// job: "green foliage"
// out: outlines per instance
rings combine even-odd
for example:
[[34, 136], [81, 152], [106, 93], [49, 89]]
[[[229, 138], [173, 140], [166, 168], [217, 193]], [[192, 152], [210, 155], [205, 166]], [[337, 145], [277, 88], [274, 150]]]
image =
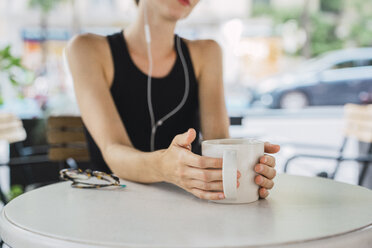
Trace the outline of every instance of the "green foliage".
[[21, 59], [18, 57], [16, 57], [12, 56], [11, 51], [11, 46], [9, 45], [2, 49], [0, 51], [0, 70], [7, 70], [14, 66], [21, 67], [22, 67], [21, 63]]
[[[328, 51], [337, 49], [341, 49], [347, 44], [354, 44], [359, 47], [372, 46], [372, 1], [358, 0], [349, 1], [341, 0], [320, 0], [320, 11], [310, 14], [310, 48], [311, 56], [315, 56]], [[302, 26], [302, 15], [303, 9], [273, 8], [270, 4], [254, 4], [252, 16], [267, 16], [273, 20], [274, 25], [280, 25], [290, 20], [294, 20]], [[338, 37], [336, 31], [339, 25], [344, 25], [343, 29], [348, 29], [349, 33], [344, 37]], [[348, 18], [347, 24], [338, 22], [344, 15], [349, 13], [354, 12], [353, 16]]]
[[330, 20], [320, 13], [314, 13], [311, 17], [311, 34], [310, 38], [311, 48], [311, 55], [316, 56], [328, 51], [340, 49], [344, 46], [344, 41], [340, 40], [336, 35], [336, 27], [333, 21]]
[[[311, 14], [310, 19], [310, 34], [311, 56], [315, 56], [327, 51], [333, 50], [337, 49], [342, 48], [343, 42], [339, 40], [335, 34], [336, 26], [327, 16], [320, 12]], [[253, 16], [266, 16], [272, 19], [275, 25], [280, 25], [290, 20], [294, 20], [298, 23], [301, 23], [302, 14], [303, 10], [302, 9], [274, 8], [268, 5], [263, 4], [259, 4], [253, 7]], [[332, 4], [327, 7], [331, 8]], [[339, 2], [338, 0], [335, 2]]]
[[[0, 50], [0, 73], [4, 75], [9, 81], [18, 93], [18, 97], [23, 98], [23, 96], [21, 93], [20, 86], [32, 83], [34, 79], [34, 74], [29, 70], [24, 67], [21, 63], [21, 58], [12, 55], [11, 50], [11, 46], [9, 45], [4, 48]], [[0, 93], [0, 106], [4, 103], [3, 95]]]
[[11, 46], [9, 45], [2, 49], [0, 51], [0, 72], [5, 73], [7, 74], [8, 78], [13, 85], [18, 85], [18, 83], [13, 72], [12, 73], [12, 69], [17, 68], [24, 70], [24, 68], [21, 64], [21, 58], [17, 57], [14, 57], [11, 53]]
[[[311, 56], [315, 56], [328, 51], [337, 49], [341, 49], [347, 44], [354, 44], [359, 47], [372, 46], [372, 1], [358, 0], [349, 1], [341, 0], [320, 0], [320, 11], [310, 14], [310, 46]], [[253, 16], [265, 16], [271, 18], [275, 25], [280, 25], [290, 20], [296, 20], [301, 26], [303, 22], [302, 17], [304, 9], [273, 8], [270, 4], [253, 4]], [[339, 25], [344, 25], [343, 29], [348, 29], [347, 25], [349, 26], [350, 32], [345, 37], [338, 37], [336, 31]], [[339, 21], [344, 18], [344, 14], [350, 14], [350, 11], [354, 11], [354, 14], [350, 16], [345, 16], [348, 20], [346, 24]]]
[[48, 13], [52, 10], [59, 4], [62, 2], [67, 1], [65, 0], [29, 0], [29, 5], [31, 8], [40, 9], [43, 13], [47, 14]]
[[321, 0], [320, 3], [320, 7], [322, 11], [335, 13], [339, 13], [342, 11], [344, 4], [344, 0]]
[[269, 17], [273, 20], [275, 24], [280, 24], [293, 19], [297, 20], [300, 19], [301, 14], [301, 10], [299, 9], [294, 8], [290, 9], [275, 9], [266, 4], [256, 4], [253, 6], [252, 15], [255, 17], [261, 16], [265, 16]]
[[351, 30], [350, 34], [348, 38], [350, 40], [354, 40], [357, 46], [372, 46], [372, 1], [357, 0], [353, 0], [352, 3], [347, 3], [350, 5], [347, 7], [352, 7], [357, 14], [356, 18], [351, 26]]
[[[11, 52], [11, 46], [9, 45], [4, 48], [0, 50], [0, 73], [5, 73], [12, 84], [13, 86], [17, 86], [23, 84], [27, 84], [31, 82], [33, 78], [33, 76], [31, 72], [24, 67], [21, 63], [21, 58], [19, 57], [13, 56]], [[25, 82], [20, 82], [17, 78], [15, 74], [15, 70], [21, 71], [22, 73], [26, 75], [25, 80]]]
[[22, 185], [12, 185], [12, 186], [9, 193], [8, 197], [9, 201], [12, 200], [20, 195], [24, 193], [24, 189], [23, 189]]

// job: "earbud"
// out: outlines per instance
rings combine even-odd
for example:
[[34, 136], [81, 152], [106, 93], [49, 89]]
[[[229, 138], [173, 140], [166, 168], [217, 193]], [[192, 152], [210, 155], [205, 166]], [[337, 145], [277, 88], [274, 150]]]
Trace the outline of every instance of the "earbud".
[[145, 38], [147, 43], [150, 44], [151, 42], [151, 36], [150, 29], [148, 24], [145, 24], [144, 28], [145, 30]]
[[147, 4], [147, 0], [144, 4], [144, 20], [145, 24], [144, 25], [145, 37], [147, 44], [150, 44], [151, 42], [151, 36], [150, 29], [148, 21]]

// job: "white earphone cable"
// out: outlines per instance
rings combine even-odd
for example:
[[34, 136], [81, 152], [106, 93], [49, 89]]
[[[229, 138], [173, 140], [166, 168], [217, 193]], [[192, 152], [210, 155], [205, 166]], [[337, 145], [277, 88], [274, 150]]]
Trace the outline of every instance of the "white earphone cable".
[[147, 83], [147, 100], [148, 106], [151, 122], [151, 139], [150, 143], [151, 151], [153, 151], [153, 140], [152, 135], [156, 132], [154, 112], [153, 111], [152, 101], [151, 90], [151, 79], [153, 67], [152, 55], [151, 46], [151, 37], [150, 30], [148, 22], [147, 8], [147, 4], [145, 1], [144, 6], [144, 18], [145, 24], [144, 26], [145, 36], [147, 47], [147, 53], [149, 65]]
[[168, 119], [175, 114], [182, 108], [186, 101], [189, 93], [189, 87], [190, 83], [189, 80], [188, 67], [181, 48], [181, 40], [179, 36], [177, 36], [176, 47], [177, 53], [180, 57], [184, 72], [185, 78], [185, 90], [184, 95], [181, 101], [178, 106], [162, 118], [157, 122], [155, 124], [155, 120], [152, 101], [151, 87], [151, 83], [153, 67], [153, 62], [151, 48], [151, 35], [149, 26], [148, 22], [147, 7], [147, 3], [144, 3], [144, 19], [145, 23], [144, 27], [145, 35], [147, 46], [147, 52], [149, 64], [148, 76], [147, 81], [147, 98], [148, 106], [151, 122], [151, 129], [150, 148], [151, 152], [155, 150], [155, 138], [157, 127], [161, 126], [164, 122], [164, 121]]
[[185, 78], [185, 92], [182, 100], [178, 106], [172, 111], [162, 118], [160, 121], [164, 122], [166, 120], [176, 113], [182, 108], [186, 101], [188, 96], [189, 90], [189, 80], [188, 67], [182, 51], [181, 46], [180, 38], [181, 37], [177, 36], [177, 47], [178, 53], [180, 57], [183, 67]]

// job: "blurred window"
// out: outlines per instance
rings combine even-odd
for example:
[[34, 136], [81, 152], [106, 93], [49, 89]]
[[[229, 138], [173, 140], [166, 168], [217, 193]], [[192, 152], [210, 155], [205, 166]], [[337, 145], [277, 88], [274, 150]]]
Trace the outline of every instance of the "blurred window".
[[356, 60], [344, 61], [340, 63], [333, 65], [334, 66], [330, 69], [341, 69], [357, 67], [368, 66], [372, 66], [372, 59], [366, 59], [362, 60]]
[[361, 66], [372, 66], [372, 59], [365, 59], [367, 60], [362, 60], [361, 62]]
[[345, 61], [334, 65], [332, 68], [333, 69], [341, 69], [355, 67], [357, 66], [355, 62], [356, 61]]

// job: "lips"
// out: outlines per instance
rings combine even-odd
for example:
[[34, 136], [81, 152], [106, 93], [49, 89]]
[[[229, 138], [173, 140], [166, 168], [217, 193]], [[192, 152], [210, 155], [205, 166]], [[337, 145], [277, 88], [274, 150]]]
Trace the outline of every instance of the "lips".
[[178, 0], [180, 3], [181, 4], [184, 6], [189, 6], [190, 5], [190, 1], [188, 0]]

